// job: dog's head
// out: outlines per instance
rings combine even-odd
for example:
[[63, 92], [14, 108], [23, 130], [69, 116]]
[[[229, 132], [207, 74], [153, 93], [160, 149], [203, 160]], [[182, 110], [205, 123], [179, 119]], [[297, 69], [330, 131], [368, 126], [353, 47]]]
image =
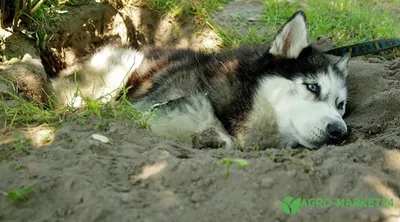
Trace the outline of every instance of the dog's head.
[[306, 18], [302, 11], [298, 11], [293, 15], [279, 31], [268, 51], [269, 58], [274, 67], [272, 68], [275, 75], [268, 80], [269, 88], [274, 90], [269, 90], [269, 99], [275, 108], [277, 119], [278, 129], [282, 138], [282, 143], [286, 145], [291, 145], [300, 144], [309, 148], [317, 148], [325, 144], [340, 144], [344, 142], [347, 137], [348, 132], [347, 127], [342, 117], [345, 112], [347, 100], [347, 82], [349, 55], [344, 56], [340, 59], [333, 61], [324, 54], [311, 47], [309, 42]]

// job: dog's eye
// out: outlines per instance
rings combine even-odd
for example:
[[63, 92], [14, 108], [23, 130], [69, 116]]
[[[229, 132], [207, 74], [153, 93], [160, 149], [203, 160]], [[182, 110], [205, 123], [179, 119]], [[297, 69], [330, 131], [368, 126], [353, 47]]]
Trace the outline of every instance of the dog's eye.
[[317, 95], [321, 94], [320, 93], [320, 86], [317, 84], [306, 84], [308, 90]]
[[342, 109], [344, 108], [344, 102], [343, 101], [341, 102], [337, 105], [337, 109], [341, 110]]

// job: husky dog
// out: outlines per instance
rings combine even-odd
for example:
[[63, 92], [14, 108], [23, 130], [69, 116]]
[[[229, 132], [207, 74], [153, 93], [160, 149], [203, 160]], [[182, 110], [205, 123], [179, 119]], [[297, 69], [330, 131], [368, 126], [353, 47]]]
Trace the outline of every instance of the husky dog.
[[[258, 146], [261, 150], [270, 147], [294, 147], [300, 145], [310, 149], [318, 148], [326, 144], [342, 144], [346, 139], [348, 132], [346, 124], [342, 118], [345, 112], [347, 96], [347, 82], [349, 54], [335, 61], [311, 46], [309, 39], [306, 18], [303, 11], [297, 11], [283, 26], [276, 35], [271, 45], [267, 47], [257, 46], [226, 50], [222, 52], [206, 53], [183, 49], [156, 48], [151, 47], [140, 50], [121, 47], [104, 47], [84, 63], [66, 70], [63, 76], [53, 80], [50, 87], [59, 105], [77, 108], [85, 104], [86, 98], [96, 99], [102, 103], [106, 103], [118, 97], [122, 90], [129, 86], [128, 98], [140, 110], [157, 110], [155, 115], [149, 121], [150, 128], [157, 134], [170, 137], [190, 136], [213, 128], [224, 146], [231, 147], [238, 144], [242, 148]], [[76, 71], [74, 75], [67, 74]]]

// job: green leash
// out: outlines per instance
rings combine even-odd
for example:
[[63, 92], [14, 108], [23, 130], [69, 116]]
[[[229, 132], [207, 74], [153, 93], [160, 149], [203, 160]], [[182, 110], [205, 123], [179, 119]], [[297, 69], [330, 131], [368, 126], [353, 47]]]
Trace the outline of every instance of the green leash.
[[388, 39], [384, 39], [367, 42], [336, 48], [326, 51], [325, 53], [338, 56], [343, 56], [347, 53], [350, 53], [352, 57], [353, 57], [380, 52], [389, 50], [398, 47], [400, 47], [400, 39], [396, 38], [392, 38]]

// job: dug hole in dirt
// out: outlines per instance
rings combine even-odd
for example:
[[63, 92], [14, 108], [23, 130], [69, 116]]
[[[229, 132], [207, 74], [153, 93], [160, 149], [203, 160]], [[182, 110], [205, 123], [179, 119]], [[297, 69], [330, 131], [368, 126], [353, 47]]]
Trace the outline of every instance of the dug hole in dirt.
[[[105, 119], [106, 125], [102, 131], [94, 129], [94, 123], [67, 122], [57, 129], [47, 144], [40, 146], [30, 145], [24, 148], [30, 153], [7, 156], [0, 164], [0, 191], [6, 191], [31, 186], [35, 188], [28, 200], [16, 203], [3, 196], [0, 197], [0, 221], [169, 221], [289, 221], [385, 221], [394, 222], [400, 220], [400, 60], [385, 62], [369, 62], [361, 57], [350, 61], [349, 85], [350, 89], [349, 114], [346, 120], [351, 131], [351, 137], [347, 144], [340, 146], [325, 146], [318, 150], [284, 149], [251, 150], [243, 152], [220, 149], [193, 149], [190, 145], [158, 138], [148, 130], [141, 129], [131, 121], [120, 119]], [[168, 18], [160, 18], [144, 7], [134, 7], [127, 10], [117, 10], [107, 4], [93, 4], [69, 8], [67, 13], [61, 15], [61, 22], [49, 30], [54, 35], [48, 44], [64, 67], [98, 47], [109, 42], [116, 42], [139, 46], [143, 44], [172, 45], [185, 47], [204, 48], [216, 35], [207, 30], [196, 36], [190, 22], [183, 24]], [[328, 208], [299, 209], [295, 214], [287, 214], [282, 209], [282, 201], [287, 195], [296, 198], [342, 198], [346, 199], [361, 198], [382, 198], [393, 200], [394, 206], [365, 208], [345, 208], [332, 206]], [[246, 159], [249, 164], [243, 167], [232, 164], [226, 179], [226, 166], [219, 161], [226, 157]], [[6, 50], [16, 48], [5, 53], [24, 55], [28, 50], [20, 41], [12, 42]], [[31, 71], [36, 79], [31, 81], [46, 81], [46, 77], [38, 78], [44, 72], [40, 65], [31, 70], [27, 65], [23, 68]], [[20, 69], [25, 64], [23, 60], [18, 67], [2, 64], [2, 74]], [[1, 152], [12, 150], [15, 144], [3, 142], [6, 137], [2, 137]], [[102, 134], [111, 141], [105, 143], [92, 138], [92, 134]], [[39, 55], [24, 60], [34, 64]], [[40, 139], [40, 135], [36, 135], [35, 139]]]

